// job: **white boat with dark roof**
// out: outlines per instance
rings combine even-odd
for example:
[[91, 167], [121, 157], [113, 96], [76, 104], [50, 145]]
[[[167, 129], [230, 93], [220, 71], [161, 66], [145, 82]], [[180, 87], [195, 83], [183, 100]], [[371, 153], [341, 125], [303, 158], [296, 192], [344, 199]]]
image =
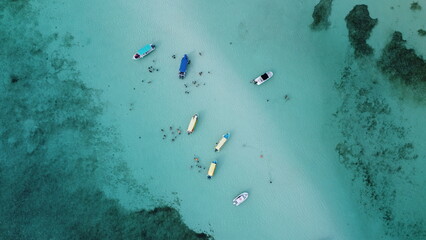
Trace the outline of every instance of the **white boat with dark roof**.
[[271, 78], [272, 78], [273, 74], [273, 72], [269, 72], [271, 71], [267, 72], [256, 78], [257, 79], [252, 80], [252, 84], [253, 83], [257, 85], [261, 85], [262, 84]]
[[233, 205], [238, 206], [245, 201], [246, 201], [249, 195], [247, 192], [243, 192], [233, 199]]

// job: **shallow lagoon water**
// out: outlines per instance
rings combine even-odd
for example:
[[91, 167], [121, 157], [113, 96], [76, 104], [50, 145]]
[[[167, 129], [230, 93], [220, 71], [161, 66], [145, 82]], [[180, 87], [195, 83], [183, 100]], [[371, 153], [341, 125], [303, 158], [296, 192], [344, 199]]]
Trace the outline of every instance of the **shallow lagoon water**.
[[[177, 209], [188, 226], [198, 232], [206, 232], [218, 239], [241, 237], [249, 239], [420, 239], [424, 236], [424, 192], [419, 187], [424, 181], [420, 173], [424, 170], [422, 146], [425, 132], [420, 122], [405, 115], [424, 115], [424, 105], [398, 99], [399, 90], [377, 71], [366, 71], [363, 67], [372, 65], [394, 30], [402, 31], [410, 46], [422, 53], [421, 37], [415, 35], [413, 24], [420, 24], [421, 15], [409, 9], [409, 4], [401, 2], [369, 5], [370, 16], [380, 19], [368, 42], [375, 50], [373, 60], [354, 60], [353, 51], [349, 43], [344, 19], [355, 3], [333, 3], [329, 29], [321, 31], [312, 31], [309, 26], [315, 1], [291, 4], [278, 1], [239, 3], [184, 1], [177, 3], [162, 1], [147, 6], [136, 0], [124, 3], [58, 2], [47, 5], [40, 2], [31, 2], [34, 11], [39, 11], [37, 28], [45, 35], [57, 36], [59, 40], [49, 43], [46, 51], [74, 60], [73, 66], [85, 87], [96, 89], [102, 111], [93, 117], [110, 135], [104, 137], [110, 142], [100, 149], [96, 140], [89, 141], [100, 153], [114, 149], [112, 161], [91, 163], [95, 168], [107, 165], [87, 185], [96, 180], [98, 189], [130, 212], [167, 205]], [[380, 158], [377, 165], [373, 164], [376, 158], [347, 155], [335, 146], [346, 146], [359, 151], [376, 142], [384, 149], [408, 145], [408, 160], [396, 165], [393, 152]], [[359, 112], [360, 98], [354, 93], [365, 87], [368, 99], [378, 99], [393, 110], [375, 117], [386, 131], [365, 130], [364, 124], [375, 112]], [[151, 42], [157, 44], [157, 50], [139, 62], [131, 61], [131, 56], [140, 46]], [[374, 189], [365, 184], [365, 171], [353, 167], [346, 162], [366, 163], [377, 176]], [[186, 80], [177, 79], [178, 61], [185, 52], [192, 60]], [[201, 115], [196, 130], [191, 136], [177, 134], [176, 127], [184, 131], [192, 115], [197, 112]], [[249, 84], [250, 80], [268, 69], [275, 72], [272, 80], [259, 87]], [[214, 153], [213, 146], [226, 131], [231, 131], [231, 138], [220, 153]], [[236, 209], [231, 203], [233, 197], [243, 191], [251, 192], [248, 201]], [[215, 177], [209, 182], [206, 177], [207, 168], [212, 159], [219, 162]], [[404, 169], [401, 174], [386, 173], [393, 165]], [[344, 79], [354, 79], [359, 85], [350, 82], [343, 88], [336, 88]], [[363, 80], [377, 77], [380, 89]], [[110, 159], [110, 155], [105, 156], [99, 153], [92, 159]], [[420, 206], [419, 214], [413, 216], [414, 210], [412, 206]], [[66, 61], [61, 60], [52, 65], [61, 67]], [[201, 170], [194, 161], [194, 156], [199, 157]], [[372, 192], [381, 196], [378, 200], [371, 199]], [[397, 19], [408, 19], [409, 27]], [[393, 16], [391, 7], [402, 16]], [[25, 126], [31, 130], [31, 122], [27, 120]], [[151, 66], [159, 71], [148, 72]], [[253, 18], [260, 13], [265, 18]], [[407, 191], [414, 198], [406, 198]], [[363, 141], [366, 132], [369, 141]], [[82, 110], [89, 106], [83, 103]]]

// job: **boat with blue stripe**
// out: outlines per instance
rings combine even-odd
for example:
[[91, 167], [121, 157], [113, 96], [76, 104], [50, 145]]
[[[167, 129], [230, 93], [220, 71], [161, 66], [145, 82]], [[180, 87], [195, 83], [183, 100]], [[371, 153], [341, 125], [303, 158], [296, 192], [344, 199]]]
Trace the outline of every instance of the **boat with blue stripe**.
[[224, 134], [220, 140], [216, 145], [215, 148], [215, 152], [216, 152], [220, 151], [223, 146], [229, 138], [230, 137], [230, 133], [229, 132], [225, 134]]
[[217, 161], [212, 161], [211, 165], [210, 166], [208, 171], [207, 178], [210, 179], [213, 177], [216, 167], [217, 163]]
[[134, 54], [133, 59], [136, 60], [140, 59], [144, 57], [150, 53], [155, 50], [155, 45], [153, 44], [148, 44], [146, 45], [140, 49]]
[[190, 59], [189, 61], [187, 54], [185, 54], [181, 61], [181, 62], [179, 70], [179, 77], [180, 79], [184, 79], [185, 75], [186, 75], [187, 67], [190, 63]]

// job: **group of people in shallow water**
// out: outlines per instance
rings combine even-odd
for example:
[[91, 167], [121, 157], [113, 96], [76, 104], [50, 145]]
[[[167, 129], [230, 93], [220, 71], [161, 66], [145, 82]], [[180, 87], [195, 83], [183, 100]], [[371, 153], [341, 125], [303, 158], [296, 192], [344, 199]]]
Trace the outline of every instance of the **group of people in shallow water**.
[[[176, 131], [178, 135], [181, 135], [182, 132], [181, 132], [180, 128], [176, 128]], [[172, 135], [176, 134], [175, 133], [173, 130], [172, 132], [173, 128], [174, 127], [170, 126], [169, 129], [170, 130]], [[177, 135], [175, 135], [174, 138], [171, 139], [172, 142], [174, 142], [177, 137]], [[162, 139], [163, 139], [163, 140], [167, 138], [167, 136], [168, 135], [164, 134]], [[165, 131], [164, 129], [160, 129], [162, 133], [163, 132], [164, 133]]]

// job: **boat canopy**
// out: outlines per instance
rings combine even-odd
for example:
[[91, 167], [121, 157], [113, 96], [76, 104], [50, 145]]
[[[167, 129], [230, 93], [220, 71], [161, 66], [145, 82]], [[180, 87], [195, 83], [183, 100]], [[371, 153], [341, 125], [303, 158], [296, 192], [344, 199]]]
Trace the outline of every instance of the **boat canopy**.
[[228, 133], [222, 136], [222, 137], [215, 147], [215, 152], [220, 151], [220, 150], [229, 138], [230, 137], [230, 133]]
[[265, 80], [269, 78], [267, 77], [269, 77], [267, 73], [265, 73], [261, 75], [262, 79]]
[[212, 162], [209, 168], [208, 173], [208, 178], [210, 179], [214, 174], [216, 167], [217, 162], [216, 161], [212, 161]]
[[189, 60], [188, 61], [188, 56], [185, 54], [181, 61], [180, 67], [179, 70], [181, 72], [186, 72], [187, 67]]
[[152, 44], [148, 44], [146, 45], [142, 48], [137, 51], [138, 54], [142, 55], [148, 52], [153, 49], [151, 45]]
[[193, 132], [198, 119], [198, 115], [196, 113], [191, 119], [191, 120], [187, 129], [188, 134], [192, 133]]

